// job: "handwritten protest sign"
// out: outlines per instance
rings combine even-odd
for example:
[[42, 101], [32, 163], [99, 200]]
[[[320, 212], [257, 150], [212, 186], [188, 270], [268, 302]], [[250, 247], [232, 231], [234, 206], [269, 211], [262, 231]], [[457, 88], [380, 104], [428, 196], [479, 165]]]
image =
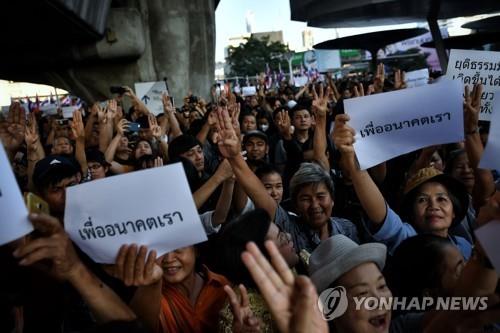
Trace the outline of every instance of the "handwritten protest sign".
[[475, 232], [476, 236], [491, 262], [497, 273], [500, 274], [500, 244], [498, 240], [500, 236], [500, 221], [494, 220], [479, 228]]
[[150, 112], [156, 115], [163, 113], [163, 107], [161, 94], [164, 92], [167, 92], [166, 86], [164, 81], [153, 81], [151, 82], [141, 82], [135, 83], [135, 89], [136, 95], [147, 107]]
[[460, 82], [444, 80], [436, 84], [361, 97], [344, 100], [345, 111], [351, 118], [349, 125], [355, 129], [356, 133], [354, 148], [362, 169], [367, 169], [395, 157], [430, 145], [450, 143], [463, 140], [464, 132], [463, 125], [462, 88]]
[[450, 57], [446, 76], [451, 79], [459, 80], [465, 84], [470, 85], [482, 83], [484, 87], [481, 103], [481, 107], [480, 120], [485, 120], [490, 121], [493, 109], [493, 101], [496, 91], [500, 90], [500, 52], [468, 50], [462, 50], [452, 49], [450, 53]]
[[173, 165], [145, 170], [95, 181], [68, 188], [66, 194], [65, 227], [72, 240], [95, 261], [101, 263], [113, 263], [121, 245], [134, 243], [147, 246], [151, 250], [156, 250], [159, 256], [178, 248], [205, 241], [206, 236], [190, 192], [186, 177], [181, 162]]
[[10, 165], [10, 163], [2, 144], [0, 144], [0, 230], [0, 245], [4, 244], [17, 239], [25, 235], [34, 229], [28, 219], [28, 212], [21, 193]]
[[427, 69], [422, 69], [420, 70], [413, 71], [407, 72], [405, 74], [405, 81], [407, 88], [419, 87], [420, 86], [426, 85], [428, 84], [429, 76], [429, 70]]
[[486, 146], [483, 152], [479, 166], [481, 168], [485, 169], [489, 169], [500, 170], [500, 94], [496, 94], [493, 103], [493, 112], [490, 125], [490, 129]]

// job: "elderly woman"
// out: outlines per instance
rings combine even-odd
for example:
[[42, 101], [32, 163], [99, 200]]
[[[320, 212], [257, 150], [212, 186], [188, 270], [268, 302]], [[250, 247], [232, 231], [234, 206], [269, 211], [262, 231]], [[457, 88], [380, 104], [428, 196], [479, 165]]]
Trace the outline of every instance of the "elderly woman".
[[274, 217], [274, 222], [286, 232], [291, 234], [296, 251], [306, 250], [310, 252], [323, 240], [335, 234], [343, 234], [358, 242], [357, 229], [349, 220], [331, 217], [334, 204], [333, 197], [334, 190], [332, 181], [328, 174], [317, 165], [312, 163], [303, 163], [291, 180], [290, 187], [291, 196], [298, 215], [296, 218], [287, 213], [270, 195], [262, 183], [248, 166], [241, 154], [241, 147], [231, 123], [227, 110], [219, 110], [219, 125], [221, 129], [219, 136], [219, 148], [223, 156], [228, 159], [238, 182], [253, 202], [257, 208], [261, 208], [267, 211], [270, 217]]
[[229, 283], [225, 277], [214, 273], [197, 261], [196, 248], [192, 246], [178, 249], [168, 253], [156, 260], [156, 251], [151, 251], [148, 255], [148, 250], [145, 246], [123, 245], [118, 254], [115, 265], [107, 271], [112, 275], [124, 281], [125, 285], [138, 287], [131, 301], [130, 305], [151, 332], [215, 332], [218, 322], [218, 314], [224, 305], [227, 297], [223, 287]]
[[343, 114], [336, 117], [334, 140], [335, 144], [346, 158], [346, 166], [352, 178], [353, 185], [365, 212], [370, 220], [367, 224], [367, 228], [375, 240], [382, 242], [388, 246], [388, 250], [392, 254], [399, 244], [406, 239], [419, 233], [429, 233], [449, 239], [460, 251], [466, 260], [470, 258], [472, 249], [472, 244], [464, 238], [450, 234], [449, 229], [462, 221], [469, 205], [469, 196], [463, 184], [457, 180], [431, 167], [420, 170], [408, 180], [405, 188], [401, 214], [409, 223], [403, 223], [401, 217], [388, 206], [381, 192], [367, 172], [358, 168], [353, 147], [354, 137], [354, 130], [346, 124], [349, 119], [348, 115]]

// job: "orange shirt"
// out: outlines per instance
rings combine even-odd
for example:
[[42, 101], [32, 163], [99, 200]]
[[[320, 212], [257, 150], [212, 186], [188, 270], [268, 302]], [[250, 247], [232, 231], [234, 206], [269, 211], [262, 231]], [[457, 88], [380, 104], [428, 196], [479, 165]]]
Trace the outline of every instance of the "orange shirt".
[[227, 297], [223, 287], [230, 283], [224, 276], [213, 273], [204, 266], [204, 285], [198, 297], [194, 306], [187, 297], [174, 287], [167, 283], [163, 283], [162, 292], [163, 296], [161, 302], [160, 325], [160, 332], [164, 333], [169, 332], [187, 332], [191, 333], [206, 332], [216, 332], [219, 319], [219, 313], [226, 301]]

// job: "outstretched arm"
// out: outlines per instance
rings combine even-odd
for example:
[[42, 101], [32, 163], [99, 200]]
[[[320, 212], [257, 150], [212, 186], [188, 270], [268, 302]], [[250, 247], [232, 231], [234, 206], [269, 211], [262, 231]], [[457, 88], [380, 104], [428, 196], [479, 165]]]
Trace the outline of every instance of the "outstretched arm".
[[91, 310], [98, 322], [103, 323], [113, 321], [130, 321], [135, 319], [135, 315], [127, 305], [115, 294], [113, 290], [106, 285], [97, 277], [81, 262], [76, 253], [72, 243], [59, 221], [55, 218], [48, 215], [31, 214], [30, 219], [34, 227], [42, 237], [29, 239], [20, 246], [14, 252], [14, 256], [20, 259], [19, 265], [28, 266], [43, 261], [51, 262], [47, 273], [57, 279], [70, 282], [73, 286], [80, 294]]
[[258, 178], [251, 170], [241, 155], [241, 145], [237, 135], [233, 127], [232, 122], [227, 109], [221, 107], [217, 110], [218, 114], [218, 119], [217, 124], [219, 128], [219, 139], [218, 143], [220, 152], [230, 163], [237, 180], [254, 203], [256, 207], [264, 209], [274, 219], [277, 206], [276, 202], [270, 197], [261, 181]]
[[351, 118], [346, 114], [341, 114], [336, 116], [335, 123], [335, 129], [333, 135], [335, 145], [341, 152], [346, 161], [346, 166], [351, 176], [353, 185], [356, 193], [365, 212], [376, 227], [380, 228], [386, 217], [387, 213], [387, 208], [385, 200], [379, 189], [366, 170], [360, 170], [357, 161], [353, 146], [354, 140], [354, 130], [347, 123]]
[[478, 124], [480, 109], [481, 97], [483, 89], [482, 85], [475, 85], [470, 93], [468, 87], [465, 85], [464, 116], [465, 142], [466, 152], [469, 160], [470, 166], [474, 171], [475, 177], [475, 182], [472, 195], [474, 208], [478, 209], [487, 202], [490, 197], [495, 193], [495, 186], [493, 176], [490, 170], [480, 169], [479, 164], [481, 156], [484, 150], [480, 137], [478, 129]]
[[325, 95], [323, 87], [322, 85], [318, 94], [314, 88], [313, 93], [314, 98], [312, 106], [315, 117], [316, 125], [314, 132], [313, 143], [313, 148], [314, 160], [318, 162], [323, 169], [328, 172], [330, 171], [330, 165], [328, 159], [326, 155], [327, 146], [326, 127], [328, 108], [328, 96], [330, 91], [328, 87]]

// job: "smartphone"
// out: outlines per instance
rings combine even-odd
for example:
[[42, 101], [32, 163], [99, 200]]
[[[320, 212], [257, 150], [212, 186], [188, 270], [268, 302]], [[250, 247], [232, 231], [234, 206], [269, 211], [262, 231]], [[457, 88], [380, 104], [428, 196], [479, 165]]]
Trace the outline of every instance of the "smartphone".
[[131, 122], [128, 126], [128, 130], [131, 132], [138, 132], [140, 129], [140, 125], [139, 123]]
[[28, 192], [25, 197], [26, 204], [29, 212], [31, 213], [35, 213], [39, 214], [42, 213], [46, 214], [50, 214], [50, 211], [48, 203], [38, 196], [31, 192]]
[[120, 86], [112, 86], [110, 87], [110, 91], [112, 94], [116, 94], [123, 95], [126, 91], [126, 89]]

